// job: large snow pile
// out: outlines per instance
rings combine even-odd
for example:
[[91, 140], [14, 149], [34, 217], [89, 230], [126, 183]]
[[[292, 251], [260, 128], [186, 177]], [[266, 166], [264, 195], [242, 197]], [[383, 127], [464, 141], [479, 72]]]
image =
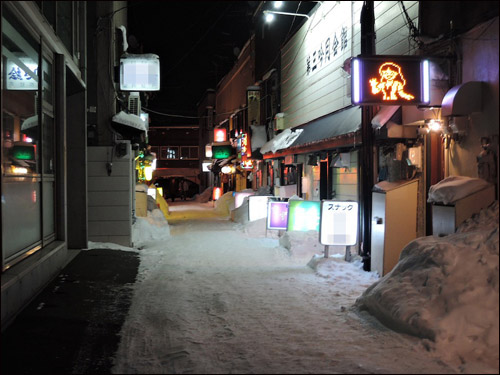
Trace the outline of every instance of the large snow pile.
[[499, 357], [499, 206], [497, 200], [493, 205], [466, 221], [458, 228], [456, 233], [443, 237], [428, 236], [414, 240], [403, 249], [399, 262], [393, 270], [367, 289], [354, 305], [363, 310], [367, 310], [390, 328], [424, 338], [428, 349], [453, 364], [461, 367], [463, 371], [473, 372], [478, 363], [485, 363], [498, 371]]
[[148, 212], [147, 217], [138, 217], [132, 227], [132, 241], [135, 247], [140, 247], [145, 243], [151, 241], [160, 241], [168, 239], [170, 236], [170, 229], [168, 223], [161, 210], [155, 209]]
[[234, 208], [234, 198], [233, 193], [234, 192], [230, 191], [221, 196], [215, 203], [215, 207], [214, 211], [220, 215], [227, 216], [225, 215], [229, 216], [231, 212]]

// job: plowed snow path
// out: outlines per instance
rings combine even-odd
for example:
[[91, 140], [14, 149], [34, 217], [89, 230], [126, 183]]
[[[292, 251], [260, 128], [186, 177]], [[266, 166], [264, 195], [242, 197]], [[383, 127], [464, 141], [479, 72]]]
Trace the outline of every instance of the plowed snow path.
[[418, 339], [388, 330], [366, 314], [359, 314], [350, 308], [358, 296], [374, 281], [373, 276], [348, 263], [338, 260], [328, 278], [318, 275], [302, 261], [291, 259], [286, 249], [279, 246], [278, 240], [267, 238], [247, 238], [231, 221], [216, 219], [190, 220], [170, 227], [172, 237], [162, 243], [151, 243], [140, 252], [141, 264], [131, 309], [122, 330], [122, 340], [115, 361], [114, 373], [394, 373], [456, 373], [431, 355]]

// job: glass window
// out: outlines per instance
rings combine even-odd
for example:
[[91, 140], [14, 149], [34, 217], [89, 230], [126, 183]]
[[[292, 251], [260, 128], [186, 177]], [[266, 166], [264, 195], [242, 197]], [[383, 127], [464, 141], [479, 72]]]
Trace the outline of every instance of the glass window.
[[43, 139], [42, 148], [43, 158], [42, 156], [43, 164], [43, 173], [46, 174], [53, 175], [55, 170], [55, 141], [54, 143], [55, 136], [54, 119], [44, 113], [43, 118]]
[[283, 170], [283, 185], [292, 185], [297, 184], [297, 167], [294, 165], [284, 165]]
[[52, 105], [53, 103], [53, 93], [52, 89], [53, 73], [53, 65], [47, 59], [43, 58], [42, 61], [42, 94], [43, 100]]
[[2, 91], [3, 102], [2, 115], [2, 127], [4, 140], [2, 147], [2, 160], [4, 168], [4, 175], [24, 176], [38, 174], [37, 149], [40, 139], [40, 131], [38, 115], [38, 55], [39, 46], [23, 27], [10, 17], [7, 18], [8, 13], [5, 9], [6, 18], [2, 17], [2, 66], [4, 70], [1, 75], [4, 77]]
[[179, 159], [179, 151], [177, 146], [162, 146], [160, 149], [160, 159], [163, 160], [168, 160]]
[[181, 153], [180, 158], [183, 159], [198, 159], [198, 147], [194, 146], [181, 146]]
[[41, 143], [40, 134], [39, 104], [39, 53], [40, 47], [36, 40], [13, 16], [8, 9], [2, 8], [2, 96], [3, 100], [2, 115], [2, 131], [3, 135], [2, 154], [3, 171], [2, 188], [2, 233], [7, 234], [2, 236], [2, 268], [11, 261], [40, 246], [42, 237], [41, 229], [42, 205], [41, 207], [40, 150]]

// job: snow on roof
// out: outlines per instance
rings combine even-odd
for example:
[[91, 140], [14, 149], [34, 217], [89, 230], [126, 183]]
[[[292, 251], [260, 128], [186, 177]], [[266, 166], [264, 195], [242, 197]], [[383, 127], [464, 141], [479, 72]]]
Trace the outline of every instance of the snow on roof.
[[266, 143], [262, 146], [260, 152], [264, 154], [271, 151], [274, 153], [279, 150], [284, 149], [290, 146], [300, 135], [303, 131], [303, 129], [297, 129], [293, 131], [290, 129], [285, 129], [284, 131]]
[[479, 178], [473, 178], [462, 176], [450, 176], [431, 186], [429, 190], [428, 202], [444, 203], [446, 205], [457, 201], [483, 189], [490, 185], [487, 181]]
[[140, 118], [139, 116], [132, 114], [125, 113], [124, 111], [120, 111], [119, 113], [113, 116], [112, 121], [121, 124], [136, 128], [143, 131], [147, 131], [145, 121]]

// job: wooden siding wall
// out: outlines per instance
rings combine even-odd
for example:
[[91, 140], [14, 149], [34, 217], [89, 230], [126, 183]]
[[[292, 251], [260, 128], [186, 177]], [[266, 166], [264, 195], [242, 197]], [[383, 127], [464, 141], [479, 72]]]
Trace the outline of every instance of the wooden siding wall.
[[[350, 88], [350, 75], [342, 69], [344, 62], [351, 57], [359, 55], [361, 51], [361, 31], [360, 18], [363, 1], [354, 1], [352, 2], [324, 2], [305, 24], [290, 40], [282, 50], [282, 110], [285, 114], [285, 128], [292, 128], [351, 105]], [[409, 30], [404, 12], [400, 2], [394, 1], [377, 1], [375, 7], [376, 54], [384, 54], [403, 55], [414, 54], [414, 43], [410, 43]], [[329, 37], [336, 35], [339, 41], [338, 53], [329, 64], [322, 67], [312, 74], [307, 74], [307, 57]], [[418, 1], [405, 1], [404, 5], [415, 26], [418, 27]], [[342, 27], [347, 27], [347, 47], [341, 50], [341, 33]]]
[[215, 107], [216, 111], [215, 126], [219, 125], [223, 121], [229, 118], [232, 113], [246, 106], [247, 87], [255, 84], [255, 65], [254, 40], [252, 36], [244, 47], [236, 63], [232, 69], [219, 83], [216, 91], [215, 100]]

